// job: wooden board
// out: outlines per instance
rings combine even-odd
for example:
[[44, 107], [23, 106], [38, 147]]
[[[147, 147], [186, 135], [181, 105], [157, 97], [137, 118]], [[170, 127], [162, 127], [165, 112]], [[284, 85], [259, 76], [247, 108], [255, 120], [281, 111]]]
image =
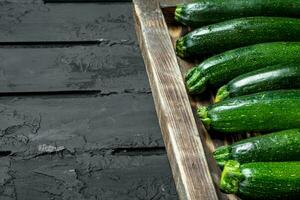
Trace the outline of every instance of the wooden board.
[[164, 199], [169, 200], [177, 198], [159, 129], [156, 118], [151, 94], [115, 94], [104, 96], [70, 94], [64, 95], [13, 96], [0, 98], [0, 132], [1, 136], [0, 145], [0, 173], [2, 178], [0, 182], [1, 189], [0, 200], [28, 199], [32, 200], [67, 199], [77, 200], [104, 199]]
[[13, 200], [17, 199], [26, 200], [109, 200], [151, 199], [172, 200], [177, 200], [175, 188], [173, 185], [172, 176], [170, 172], [166, 155], [151, 155], [146, 157], [141, 155], [131, 156], [116, 156], [106, 155], [95, 152], [93, 154], [87, 153], [72, 155], [66, 153], [40, 156], [30, 160], [2, 159], [0, 166], [0, 172], [5, 184], [1, 186], [0, 200]]
[[121, 93], [125, 91], [147, 92], [150, 90], [143, 64], [137, 45], [131, 44], [112, 44], [106, 43], [101, 45], [71, 46], [65, 45], [31, 46], [12, 46], [0, 47], [0, 93], [39, 92], [73, 92], [78, 91], [83, 92], [94, 91], [98, 91], [103, 94], [112, 93]]
[[226, 195], [220, 192], [218, 187], [220, 174], [220, 170], [211, 156], [216, 147], [238, 140], [242, 136], [226, 136], [212, 132], [208, 133], [196, 115], [196, 107], [200, 105], [206, 105], [212, 102], [212, 92], [209, 92], [197, 98], [192, 98], [188, 96], [185, 86], [183, 76], [189, 68], [203, 59], [185, 61], [175, 56], [174, 48], [175, 41], [189, 30], [175, 23], [174, 22], [174, 5], [177, 3], [189, 2], [182, 0], [155, 0], [150, 2], [146, 0], [134, 0], [134, 12], [136, 23], [136, 29], [152, 90], [158, 117], [174, 178], [179, 197], [184, 200], [229, 199], [239, 199], [234, 195]]
[[0, 11], [1, 15], [0, 20], [0, 43], [18, 43], [39, 42], [43, 43], [56, 42], [98, 43], [104, 40], [109, 40], [118, 42], [127, 41], [131, 42], [135, 41], [134, 33], [134, 29], [131, 11], [126, 3], [116, 3], [112, 4], [104, 3], [79, 3], [67, 3], [63, 4], [51, 3], [44, 4], [42, 0], [23, 0], [19, 1], [15, 0], [7, 0], [0, 3]]
[[90, 151], [115, 150], [117, 154], [124, 150], [131, 151], [135, 151], [152, 148], [153, 152], [163, 150], [164, 152], [164, 147], [157, 124], [152, 97], [148, 94], [112, 94], [107, 96], [87, 95], [57, 95], [51, 96], [47, 95], [16, 97], [0, 97], [0, 132], [1, 136], [0, 145], [0, 152], [10, 152], [10, 154], [20, 157], [34, 157], [41, 154], [47, 153], [47, 149], [53, 152], [66, 151], [73, 153], [75, 152], [79, 153]]

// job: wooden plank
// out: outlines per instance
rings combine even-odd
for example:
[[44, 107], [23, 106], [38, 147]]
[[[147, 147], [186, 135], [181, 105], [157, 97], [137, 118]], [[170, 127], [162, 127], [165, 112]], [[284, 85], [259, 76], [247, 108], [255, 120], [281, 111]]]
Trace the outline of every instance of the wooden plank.
[[12, 47], [4, 47], [0, 48], [0, 93], [23, 92], [75, 91], [99, 90], [103, 93], [118, 92], [123, 92], [124, 90], [149, 91], [149, 86], [144, 68], [142, 59], [139, 53], [138, 47], [132, 44], [123, 44], [105, 43], [99, 46], [95, 45], [87, 46], [48, 46], [48, 48], [43, 46], [39, 47], [24, 46], [11, 48]]
[[103, 39], [118, 41], [134, 41], [135, 39], [134, 29], [130, 4], [119, 3], [109, 4], [90, 3], [88, 4], [74, 4], [70, 3], [66, 4], [45, 4], [41, 1], [35, 1], [29, 0], [23, 1], [8, 0], [0, 3], [0, 43], [32, 42], [75, 41], [88, 41], [96, 43]]
[[203, 147], [191, 108], [190, 103], [185, 88], [184, 83], [173, 48], [166, 23], [163, 15], [159, 6], [159, 1], [134, 0], [134, 13], [136, 20], [136, 28], [140, 45], [145, 62], [154, 98], [157, 113], [173, 174], [180, 199], [198, 200], [201, 199], [218, 199], [217, 194], [211, 176]]
[[[41, 96], [17, 97], [0, 97], [0, 133], [1, 137], [0, 144], [0, 153], [24, 157], [32, 157], [46, 153], [53, 153], [65, 150], [72, 153], [77, 152], [110, 150], [114, 149], [149, 148], [162, 148], [164, 147], [159, 128], [155, 114], [153, 102], [151, 95], [145, 94], [118, 94], [100, 97], [92, 95], [82, 96], [63, 95], [59, 96]], [[115, 153], [118, 154], [119, 150]]]
[[[93, 154], [93, 155], [87, 153], [72, 155], [67, 154], [43, 156], [28, 160], [4, 160], [7, 158], [1, 158], [0, 172], [5, 178], [6, 183], [2, 188], [6, 193], [0, 194], [0, 198], [6, 200], [20, 199], [41, 200], [47, 200], [51, 199], [56, 200], [66, 199], [79, 200], [113, 199], [114, 200], [137, 199], [155, 199], [176, 200], [177, 198], [175, 189], [170, 172], [166, 155], [156, 156], [117, 156]], [[8, 196], [12, 198], [4, 198]]]
[[[88, 187], [84, 192], [87, 194], [99, 196], [103, 199], [136, 199], [147, 200], [153, 199], [172, 200], [176, 200], [178, 199], [168, 162], [166, 154], [162, 156], [150, 156], [146, 157], [138, 156], [128, 157], [124, 156], [116, 158], [90, 157], [88, 161], [82, 162], [86, 165], [92, 162], [92, 166], [96, 166], [94, 171], [90, 173], [84, 173], [81, 180], [85, 182]], [[101, 184], [98, 180], [102, 180]]]

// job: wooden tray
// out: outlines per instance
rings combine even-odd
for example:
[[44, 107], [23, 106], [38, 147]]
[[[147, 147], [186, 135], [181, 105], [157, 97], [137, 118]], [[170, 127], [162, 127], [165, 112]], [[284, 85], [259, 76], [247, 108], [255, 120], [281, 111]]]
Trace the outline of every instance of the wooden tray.
[[218, 188], [220, 171], [212, 157], [212, 153], [216, 147], [241, 139], [239, 135], [233, 136], [226, 136], [210, 132], [209, 135], [196, 115], [196, 109], [197, 105], [206, 105], [212, 102], [213, 92], [208, 92], [197, 99], [189, 97], [186, 90], [183, 77], [186, 72], [190, 67], [204, 59], [185, 61], [176, 56], [174, 49], [175, 41], [188, 30], [174, 22], [174, 6], [178, 3], [188, 2], [188, 0], [133, 0], [134, 6], [134, 15], [136, 23], [136, 30], [140, 46], [147, 70], [154, 99], [156, 109], [162, 133], [178, 194], [180, 199], [199, 200], [232, 199], [239, 199], [234, 195], [230, 195], [222, 194]]

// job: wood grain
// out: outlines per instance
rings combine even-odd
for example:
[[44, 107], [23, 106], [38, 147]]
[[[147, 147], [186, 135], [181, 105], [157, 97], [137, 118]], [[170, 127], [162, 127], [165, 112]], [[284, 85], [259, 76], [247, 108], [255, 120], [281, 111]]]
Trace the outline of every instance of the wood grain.
[[[205, 154], [203, 142], [200, 139], [199, 134], [189, 99], [187, 94], [182, 76], [174, 51], [168, 28], [166, 23], [158, 1], [134, 0], [134, 9], [136, 21], [136, 29], [152, 90], [157, 113], [173, 174], [178, 193], [180, 199], [196, 200], [207, 199], [213, 200], [218, 198], [210, 172]], [[166, 3], [174, 3], [173, 1]]]

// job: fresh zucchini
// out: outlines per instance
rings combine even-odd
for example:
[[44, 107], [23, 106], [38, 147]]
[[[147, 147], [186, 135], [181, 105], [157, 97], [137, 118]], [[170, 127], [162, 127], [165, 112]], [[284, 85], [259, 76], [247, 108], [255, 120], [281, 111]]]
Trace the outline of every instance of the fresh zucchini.
[[300, 0], [198, 0], [194, 3], [184, 4], [177, 5], [175, 12], [175, 19], [185, 25], [193, 27], [197, 27], [222, 21], [235, 18], [257, 16], [269, 16], [292, 17], [300, 17]]
[[248, 17], [244, 18], [234, 19], [210, 25], [197, 29], [178, 39], [176, 45], [176, 49], [177, 55], [184, 58], [196, 55], [209, 55], [226, 51], [231, 49], [248, 45], [266, 42], [285, 41], [300, 41], [300, 19], [279, 17]]
[[258, 162], [281, 161], [300, 161], [300, 129], [291, 129], [264, 135], [263, 135], [242, 140], [231, 145], [224, 146], [217, 148], [213, 155], [219, 166], [223, 166], [229, 160], [235, 160], [242, 164], [243, 163]]
[[221, 132], [233, 133], [242, 132], [250, 132], [255, 131], [268, 132], [287, 129], [300, 128], [300, 90], [277, 90], [273, 91], [264, 92], [228, 99], [207, 107], [203, 106], [198, 108], [198, 114], [206, 128]]
[[281, 64], [264, 68], [251, 72], [241, 75], [237, 77], [231, 81], [226, 85], [220, 88], [217, 93], [215, 100], [215, 103], [227, 98], [239, 96], [265, 91], [276, 90], [281, 89], [300, 88], [300, 62], [297, 63], [285, 64]]
[[239, 164], [237, 161], [231, 160], [226, 163], [223, 171], [221, 177], [220, 186], [221, 190], [227, 193], [233, 193], [238, 195], [243, 199], [268, 199], [272, 200], [279, 199], [285, 199], [290, 200], [295, 199], [299, 199], [300, 195], [300, 162], [259, 162], [243, 164]]
[[189, 93], [194, 94], [198, 94], [202, 92], [209, 86], [219, 87], [227, 83], [234, 78], [242, 74], [249, 72], [268, 66], [285, 63], [292, 62], [300, 62], [300, 42], [274, 42], [272, 43], [265, 43], [248, 46], [228, 51], [225, 52], [207, 59], [197, 66], [191, 69], [186, 75], [186, 83]]

